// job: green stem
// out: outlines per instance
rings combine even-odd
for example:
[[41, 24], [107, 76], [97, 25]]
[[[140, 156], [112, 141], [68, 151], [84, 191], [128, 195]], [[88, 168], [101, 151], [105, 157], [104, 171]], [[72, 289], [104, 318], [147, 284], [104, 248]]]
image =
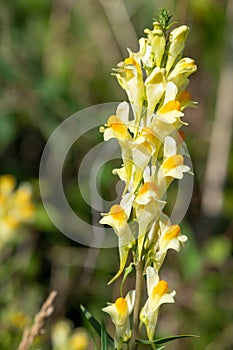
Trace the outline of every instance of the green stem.
[[141, 260], [136, 263], [136, 287], [135, 285], [136, 292], [134, 308], [133, 321], [133, 332], [131, 342], [130, 350], [135, 350], [137, 349], [137, 345], [135, 341], [138, 336], [139, 330], [139, 320], [141, 305], [142, 296], [143, 278], [143, 264]]

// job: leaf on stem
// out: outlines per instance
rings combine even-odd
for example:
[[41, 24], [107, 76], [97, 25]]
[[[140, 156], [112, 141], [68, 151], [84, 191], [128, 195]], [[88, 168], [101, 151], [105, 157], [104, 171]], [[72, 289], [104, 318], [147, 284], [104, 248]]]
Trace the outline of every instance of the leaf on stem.
[[175, 335], [177, 336], [172, 336], [164, 338], [162, 338], [150, 341], [151, 340], [141, 339], [136, 339], [136, 342], [139, 343], [147, 345], [156, 344], [160, 345], [161, 344], [167, 343], [178, 339], [192, 337], [200, 337], [196, 335]]
[[[83, 314], [89, 323], [93, 328], [99, 336], [101, 339], [101, 343], [102, 341], [102, 332], [105, 332], [108, 344], [113, 347], [114, 347], [114, 342], [111, 336], [106, 331], [103, 331], [103, 327], [92, 315], [83, 305], [80, 305], [81, 310]], [[101, 345], [102, 347], [102, 342]]]
[[101, 327], [101, 350], [108, 350], [108, 343], [107, 334], [106, 330], [105, 325], [102, 320]]

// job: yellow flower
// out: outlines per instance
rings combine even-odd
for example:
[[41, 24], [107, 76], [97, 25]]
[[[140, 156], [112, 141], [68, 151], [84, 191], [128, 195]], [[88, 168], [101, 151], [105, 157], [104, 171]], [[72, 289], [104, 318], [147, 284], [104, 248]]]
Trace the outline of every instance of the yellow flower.
[[131, 335], [131, 332], [130, 321], [129, 317], [133, 310], [135, 299], [135, 290], [133, 290], [128, 292], [125, 298], [121, 297], [116, 299], [115, 303], [111, 303], [106, 307], [102, 309], [102, 310], [110, 315], [113, 323], [115, 324], [116, 330], [115, 336], [114, 339], [115, 347], [117, 350], [121, 350], [122, 348], [122, 344], [130, 339]]
[[123, 227], [127, 224], [127, 218], [126, 214], [124, 210], [121, 206], [116, 204], [112, 206], [109, 213], [107, 214], [101, 214], [105, 216], [100, 220], [100, 223], [105, 224], [109, 224], [107, 225], [111, 226], [117, 230], [119, 236], [121, 234], [119, 229]]
[[181, 55], [183, 51], [187, 37], [189, 32], [189, 28], [185, 25], [183, 25], [179, 27], [172, 30], [169, 36], [169, 41], [170, 45], [169, 45], [167, 62], [166, 67], [168, 73], [176, 61]]
[[147, 332], [148, 338], [149, 340], [153, 340], [155, 328], [156, 326], [159, 308], [162, 304], [167, 303], [174, 303], [175, 291], [168, 292], [168, 286], [167, 282], [163, 280], [159, 280], [159, 276], [156, 270], [150, 266], [146, 270], [147, 282], [147, 286], [148, 298], [140, 313], [140, 318], [141, 322], [145, 324]]
[[29, 184], [21, 184], [15, 191], [16, 182], [15, 178], [10, 175], [4, 175], [0, 177], [0, 246], [11, 240], [14, 236], [17, 230], [21, 224], [31, 221], [33, 217], [34, 213], [34, 207], [32, 203], [32, 192], [31, 188]]
[[28, 319], [27, 315], [19, 311], [15, 312], [11, 312], [13, 313], [10, 315], [10, 321], [13, 326], [17, 328], [22, 330], [27, 324], [29, 320]]
[[180, 102], [176, 100], [171, 100], [164, 105], [158, 110], [157, 115], [158, 118], [167, 123], [172, 124], [176, 123], [177, 120], [181, 120], [179, 119], [185, 115], [181, 112], [181, 109]]
[[152, 37], [150, 43], [151, 43], [152, 51], [154, 55], [154, 58], [155, 64], [158, 68], [159, 67], [161, 66], [162, 60], [164, 54], [166, 43], [165, 37], [163, 31], [159, 29], [154, 28], [154, 29], [152, 32]]
[[55, 350], [87, 350], [89, 345], [89, 339], [85, 329], [81, 328], [77, 328], [73, 330], [73, 325], [70, 320], [65, 319], [59, 321], [53, 326], [51, 334], [52, 345], [52, 349]]
[[53, 347], [53, 350], [66, 350], [69, 337], [71, 335], [72, 329], [72, 323], [68, 320], [61, 320], [56, 322], [52, 329], [51, 336], [52, 343]]
[[12, 211], [17, 218], [21, 221], [27, 221], [31, 219], [33, 217], [34, 213], [34, 207], [32, 203], [31, 202], [32, 192], [31, 188], [28, 184], [24, 184], [19, 187], [15, 192], [13, 199], [15, 209], [13, 210]]
[[172, 225], [168, 217], [164, 214], [162, 214], [159, 223], [158, 237], [153, 249], [155, 253], [153, 253], [156, 266], [157, 269], [160, 269], [161, 265], [162, 265], [165, 258], [168, 250], [171, 249], [175, 250], [179, 252], [181, 247], [187, 240], [188, 239], [186, 235], [181, 235], [181, 230], [179, 225]]
[[193, 59], [185, 57], [179, 61], [171, 72], [169, 73], [168, 77], [168, 81], [172, 81], [178, 87], [179, 91], [180, 92], [184, 90], [187, 86], [189, 82], [188, 77], [197, 70], [197, 67]]
[[2, 175], [0, 178], [0, 193], [4, 195], [9, 195], [14, 189], [16, 185], [16, 181], [14, 177], [11, 175]]
[[[125, 140], [131, 139], [131, 137], [126, 126], [117, 115], [113, 115], [111, 116], [110, 116], [107, 122], [108, 129], [107, 127], [105, 134], [104, 132], [104, 137], [105, 141], [109, 140], [110, 138], [114, 137], [121, 140], [127, 139]], [[111, 133], [111, 134], [109, 133], [110, 131]]]
[[184, 165], [184, 160], [183, 155], [179, 154], [177, 154], [177, 147], [176, 142], [174, 138], [168, 135], [165, 139], [164, 148], [164, 158], [163, 162], [161, 166], [162, 176], [167, 177], [175, 178], [178, 179], [182, 179], [184, 173], [190, 171], [190, 169], [188, 166]]
[[143, 37], [139, 39], [139, 51], [135, 53], [133, 53], [130, 49], [130, 55], [137, 58], [137, 59], [141, 59], [141, 60], [146, 71], [149, 69], [150, 70], [153, 68], [154, 64], [152, 55], [153, 55], [152, 51], [151, 46], [148, 42], [148, 39], [147, 39]]
[[[140, 60], [132, 57], [128, 57], [122, 62], [118, 63], [118, 68], [114, 69], [115, 73], [112, 74], [117, 78], [120, 85], [126, 92], [129, 98], [129, 102], [136, 106], [141, 107], [145, 98], [145, 91], [141, 66]], [[137, 112], [137, 108], [135, 109], [136, 115], [140, 112], [140, 108]]]
[[152, 128], [148, 127], [143, 127], [140, 131], [137, 137], [134, 141], [130, 143], [132, 155], [133, 167], [131, 182], [131, 187], [130, 185], [128, 190], [134, 193], [138, 187], [139, 183], [141, 182], [144, 170], [150, 161], [156, 150], [157, 145], [158, 141], [154, 133]]
[[154, 29], [152, 31], [146, 28], [144, 32], [147, 34], [148, 39], [145, 43], [146, 46], [145, 51], [146, 55], [142, 58], [143, 63], [148, 67], [156, 67], [154, 66], [160, 67], [165, 48], [166, 42], [165, 37], [163, 31], [159, 29], [154, 25]]
[[88, 348], [89, 343], [89, 339], [87, 334], [84, 329], [76, 329], [70, 337], [68, 343], [67, 350], [87, 350]]
[[[116, 138], [118, 141], [121, 148], [121, 154], [123, 161], [123, 168], [121, 171], [121, 175], [119, 175], [126, 183], [126, 189], [130, 182], [131, 177], [132, 173], [132, 154], [130, 146], [130, 141], [133, 139], [130, 133], [132, 124], [129, 120], [129, 105], [127, 102], [123, 102], [118, 105], [116, 112], [116, 114], [109, 117], [106, 127], [100, 127], [100, 131], [104, 133], [104, 140], [107, 141], [112, 138]], [[113, 173], [118, 173], [117, 168]]]
[[151, 198], [157, 199], [157, 187], [155, 183], [153, 182], [145, 182], [140, 189], [136, 198], [135, 197], [135, 202], [140, 205], [144, 205], [148, 204], [151, 200]]
[[[136, 220], [138, 223], [138, 253], [139, 259], [141, 258], [145, 237], [147, 233], [150, 229], [152, 225], [160, 215], [163, 208], [165, 204], [165, 202], [158, 199], [158, 190], [157, 186], [155, 182], [151, 181], [146, 181], [141, 187], [134, 201], [133, 205], [135, 209], [136, 216]], [[145, 180], [149, 180], [147, 177], [144, 177]]]
[[163, 96], [164, 93], [166, 88], [166, 81], [165, 77], [166, 71], [162, 68], [156, 67], [152, 72], [147, 78], [145, 81], [146, 95], [148, 103], [147, 107], [148, 111], [148, 115], [154, 112], [156, 106]]
[[112, 206], [109, 213], [102, 213], [103, 218], [99, 221], [101, 224], [105, 224], [111, 226], [118, 237], [118, 241], [120, 261], [120, 267], [118, 272], [109, 283], [110, 285], [114, 280], [118, 278], [124, 269], [127, 259], [129, 251], [131, 248], [135, 239], [132, 231], [128, 221], [131, 211], [132, 206], [132, 202], [135, 197], [128, 193], [122, 199], [120, 205], [117, 204]]

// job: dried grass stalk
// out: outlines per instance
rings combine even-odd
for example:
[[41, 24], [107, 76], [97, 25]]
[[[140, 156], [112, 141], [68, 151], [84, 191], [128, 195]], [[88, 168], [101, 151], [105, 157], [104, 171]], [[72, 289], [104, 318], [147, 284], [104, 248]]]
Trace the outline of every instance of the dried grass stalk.
[[32, 344], [36, 337], [44, 333], [44, 329], [43, 329], [45, 321], [52, 313], [54, 309], [53, 303], [57, 295], [57, 291], [52, 291], [49, 295], [47, 299], [42, 306], [39, 312], [35, 315], [33, 325], [29, 328], [25, 328], [23, 334], [21, 342], [17, 350], [29, 350]]

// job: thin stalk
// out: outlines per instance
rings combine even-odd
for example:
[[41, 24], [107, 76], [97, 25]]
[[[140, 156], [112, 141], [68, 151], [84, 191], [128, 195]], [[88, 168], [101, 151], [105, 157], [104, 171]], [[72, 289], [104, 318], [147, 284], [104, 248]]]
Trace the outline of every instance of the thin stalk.
[[142, 293], [143, 281], [143, 264], [141, 260], [136, 263], [136, 287], [135, 285], [136, 292], [134, 309], [133, 320], [133, 332], [130, 350], [135, 350], [137, 349], [137, 345], [135, 341], [138, 336], [139, 328], [139, 318], [141, 306]]

